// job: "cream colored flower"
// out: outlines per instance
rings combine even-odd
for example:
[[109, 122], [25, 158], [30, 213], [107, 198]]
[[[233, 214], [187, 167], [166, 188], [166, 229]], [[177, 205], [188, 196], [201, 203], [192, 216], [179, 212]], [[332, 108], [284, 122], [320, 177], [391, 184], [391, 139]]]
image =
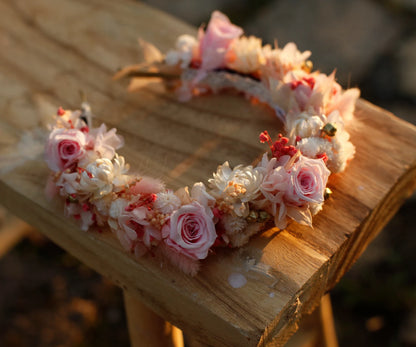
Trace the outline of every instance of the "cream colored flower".
[[325, 116], [319, 115], [313, 112], [305, 112], [307, 111], [299, 113], [289, 112], [286, 116], [286, 123], [285, 125], [289, 136], [292, 141], [298, 136], [302, 138], [310, 137], [319, 135], [320, 131], [324, 125]]
[[215, 204], [215, 198], [211, 194], [206, 191], [205, 185], [201, 182], [196, 182], [192, 187], [190, 193], [188, 187], [183, 187], [177, 190], [175, 194], [179, 199], [182, 205], [186, 205], [190, 204], [195, 201], [199, 203], [206, 211], [207, 215], [213, 218], [212, 206], [213, 208]]
[[289, 72], [297, 69], [301, 69], [306, 60], [310, 57], [311, 53], [312, 52], [308, 51], [300, 52], [297, 47], [292, 41], [283, 47], [283, 49], [275, 48], [274, 49], [269, 45], [264, 46], [262, 50], [266, 62], [263, 68], [264, 70], [263, 72], [265, 76], [268, 76], [282, 80], [285, 75]]
[[260, 194], [260, 188], [263, 178], [263, 173], [261, 169], [250, 166], [243, 167], [245, 166], [240, 165], [231, 170], [228, 161], [218, 167], [217, 172], [213, 174], [213, 178], [209, 179], [208, 181], [212, 190], [209, 192], [216, 198], [221, 199], [228, 204], [237, 216], [247, 216], [249, 212], [248, 203], [249, 202], [257, 198]]
[[82, 113], [80, 110], [73, 111], [71, 110], [66, 110], [60, 109], [62, 113], [59, 115], [54, 116], [56, 123], [56, 127], [60, 128], [73, 129], [80, 129], [86, 126], [87, 124], [80, 118]]
[[114, 177], [112, 182], [114, 189], [115, 193], [123, 190], [133, 182], [135, 178], [131, 175], [128, 175], [127, 173], [129, 169], [129, 164], [126, 164], [125, 161], [124, 157], [116, 155], [112, 161], [113, 165], [113, 175]]
[[247, 37], [243, 36], [238, 39], [233, 40], [227, 52], [226, 57], [226, 66], [239, 72], [248, 74], [251, 73], [256, 72], [265, 61], [262, 50], [262, 44], [261, 39], [257, 38], [253, 36]]
[[334, 173], [341, 172], [345, 169], [348, 160], [352, 159], [355, 153], [355, 147], [349, 140], [349, 134], [345, 131], [337, 131], [336, 136], [332, 137], [330, 142], [326, 138], [316, 137], [305, 138], [298, 142], [296, 147], [306, 156], [312, 158], [325, 153], [328, 158], [327, 167]]
[[92, 199], [99, 199], [114, 191], [116, 192], [121, 190], [133, 180], [133, 177], [125, 174], [129, 167], [125, 165], [124, 158], [116, 155], [113, 161], [106, 158], [97, 159], [92, 163], [90, 164], [82, 171], [80, 179], [80, 191], [92, 194]]
[[318, 137], [311, 137], [305, 138], [298, 142], [296, 146], [302, 153], [304, 155], [308, 157], [313, 158], [321, 154], [326, 153], [329, 159], [332, 157], [332, 148], [331, 143], [324, 138]]
[[310, 57], [311, 53], [310, 51], [306, 51], [302, 52], [299, 51], [296, 44], [292, 42], [288, 42], [280, 51], [280, 60], [281, 62], [284, 66], [299, 67]]
[[171, 50], [166, 54], [165, 61], [167, 65], [175, 65], [180, 63], [180, 68], [187, 68], [190, 64], [193, 58], [196, 53], [198, 43], [196, 39], [192, 36], [184, 34], [178, 37], [176, 44], [176, 50]]
[[113, 200], [110, 206], [108, 214], [109, 218], [107, 222], [111, 228], [111, 229], [115, 230], [119, 229], [118, 219], [122, 214], [129, 203], [126, 199], [119, 198], [114, 200]]

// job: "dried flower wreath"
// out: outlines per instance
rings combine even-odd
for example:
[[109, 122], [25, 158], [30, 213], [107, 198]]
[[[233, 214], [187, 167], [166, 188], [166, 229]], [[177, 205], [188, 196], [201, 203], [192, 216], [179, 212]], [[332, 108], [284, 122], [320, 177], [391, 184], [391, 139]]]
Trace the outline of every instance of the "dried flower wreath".
[[[124, 248], [139, 257], [149, 252], [169, 260], [187, 274], [194, 275], [199, 271], [199, 261], [206, 258], [212, 248], [220, 246], [241, 247], [270, 220], [279, 228], [286, 228], [288, 218], [312, 227], [312, 217], [322, 209], [329, 173], [343, 171], [348, 161], [353, 157], [355, 151], [343, 123], [351, 119], [359, 93], [357, 89], [342, 90], [334, 76], [311, 71], [310, 52], [299, 52], [294, 43], [289, 43], [282, 49], [261, 44], [261, 40], [255, 37], [245, 37], [241, 28], [232, 24], [226, 16], [216, 10], [212, 15], [206, 30], [200, 29], [197, 39], [186, 34], [177, 38], [176, 47], [164, 56], [151, 44], [143, 43], [150, 64], [168, 69], [170, 76], [178, 76], [177, 92], [183, 101], [202, 93], [217, 92], [231, 87], [270, 106], [284, 123], [287, 137], [280, 135], [274, 142], [266, 130], [260, 134], [259, 140], [270, 145], [271, 157], [266, 152], [257, 166], [238, 166], [232, 169], [227, 162], [219, 166], [206, 186], [202, 181], [174, 192], [157, 179], [128, 173], [129, 167], [116, 151], [124, 144], [114, 128], [108, 131], [104, 123], [98, 128], [92, 127], [89, 104], [83, 103], [82, 110], [72, 111], [59, 108], [46, 145], [45, 156], [49, 168], [53, 171], [48, 184], [48, 194], [57, 193], [66, 199], [65, 215], [80, 220], [82, 229], [87, 230], [93, 225], [107, 225], [117, 236]], [[124, 68], [118, 75], [141, 75], [140, 66]]]

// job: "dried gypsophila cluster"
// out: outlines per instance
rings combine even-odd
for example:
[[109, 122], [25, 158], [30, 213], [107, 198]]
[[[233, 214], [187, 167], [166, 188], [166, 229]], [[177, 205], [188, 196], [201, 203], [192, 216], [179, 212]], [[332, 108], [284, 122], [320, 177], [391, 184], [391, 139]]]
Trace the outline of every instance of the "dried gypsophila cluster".
[[322, 209], [329, 173], [342, 171], [355, 152], [344, 126], [344, 120], [351, 118], [359, 92], [355, 89], [344, 91], [335, 81], [333, 74], [329, 76], [312, 71], [308, 52], [300, 53], [292, 42], [281, 49], [262, 45], [258, 38], [242, 36], [242, 29], [235, 26], [222, 13], [214, 12], [205, 32], [200, 28], [198, 39], [188, 36], [179, 37], [176, 47], [164, 57], [155, 47], [145, 43], [148, 58], [177, 69], [181, 78], [181, 85], [177, 90], [182, 100], [203, 92], [218, 92], [225, 88], [232, 87], [271, 106], [285, 125], [287, 137], [280, 135], [275, 142], [266, 131], [260, 134], [260, 141], [269, 145], [271, 157], [266, 152], [258, 166], [238, 166], [232, 169], [228, 162], [221, 164], [206, 185], [199, 181], [190, 188], [184, 187], [174, 192], [166, 188], [160, 180], [129, 173], [129, 166], [116, 152], [124, 143], [114, 128], [108, 132], [104, 124], [97, 128], [92, 127], [89, 107], [85, 103], [82, 111], [74, 111], [59, 109], [46, 146], [46, 162], [53, 172], [48, 187], [49, 194], [57, 193], [65, 198], [65, 214], [80, 220], [82, 229], [87, 230], [94, 225], [110, 227], [124, 248], [138, 257], [150, 253], [167, 259], [187, 274], [195, 275], [199, 268], [199, 261], [206, 258], [215, 247], [223, 246], [240, 247], [268, 221], [273, 221], [278, 228], [286, 227], [288, 219], [311, 226], [313, 216]]

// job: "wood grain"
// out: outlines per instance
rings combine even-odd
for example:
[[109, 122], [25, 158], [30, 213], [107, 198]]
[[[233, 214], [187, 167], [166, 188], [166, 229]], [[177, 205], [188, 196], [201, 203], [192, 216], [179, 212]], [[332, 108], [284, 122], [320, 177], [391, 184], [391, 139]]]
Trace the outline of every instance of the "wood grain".
[[[272, 133], [280, 131], [282, 126], [265, 107], [252, 105], [235, 95], [204, 96], [183, 105], [155, 79], [141, 80], [142, 89], [127, 92], [127, 83], [115, 83], [110, 78], [119, 67], [137, 62], [140, 55], [137, 43], [138, 36], [152, 42], [164, 52], [172, 45], [177, 35], [184, 33], [196, 33], [194, 29], [169, 16], [132, 1], [89, 0], [1, 0], [0, 5], [0, 132], [0, 154], [9, 159], [0, 165], [0, 202], [85, 263], [114, 281], [133, 297], [141, 299], [158, 314], [211, 346], [231, 346], [282, 345], [296, 329], [299, 318], [318, 304], [322, 295], [338, 281], [392, 216], [406, 197], [414, 190], [416, 179], [416, 131], [414, 127], [398, 119], [391, 114], [362, 100], [358, 101], [355, 121], [349, 127], [353, 142], [357, 145], [356, 157], [344, 173], [330, 177], [329, 186], [334, 193], [322, 212], [315, 217], [313, 229], [293, 224], [283, 231], [271, 229], [254, 238], [246, 247], [235, 251], [221, 250], [204, 262], [200, 274], [194, 278], [187, 277], [166, 264], [161, 264], [148, 256], [138, 261], [125, 252], [110, 233], [83, 232], [71, 221], [64, 219], [61, 201], [48, 202], [43, 194], [48, 171], [40, 153], [25, 154], [18, 145], [22, 134], [45, 122], [44, 113], [60, 105], [75, 109], [79, 104], [79, 89], [84, 91], [96, 114], [96, 121], [117, 127], [127, 142], [122, 153], [135, 169], [143, 173], [163, 178], [172, 189], [207, 179], [220, 163], [229, 160], [231, 165], [248, 164], [257, 158], [266, 149], [257, 141], [259, 132], [266, 129]], [[229, 285], [228, 276], [235, 272], [244, 274], [248, 281], [244, 287], [236, 290]]]

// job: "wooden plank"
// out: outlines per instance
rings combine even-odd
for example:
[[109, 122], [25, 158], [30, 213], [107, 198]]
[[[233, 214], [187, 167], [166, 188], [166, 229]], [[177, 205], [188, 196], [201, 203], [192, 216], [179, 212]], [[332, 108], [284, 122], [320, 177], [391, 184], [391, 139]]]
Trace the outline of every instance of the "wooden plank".
[[[352, 140], [357, 146], [357, 155], [344, 173], [330, 177], [329, 186], [334, 193], [314, 222], [314, 229], [292, 224], [285, 231], [267, 230], [239, 251], [219, 250], [217, 256], [206, 260], [199, 275], [194, 278], [187, 277], [166, 264], [162, 266], [149, 256], [138, 261], [124, 252], [111, 233], [84, 233], [63, 216], [61, 202], [48, 202], [44, 196], [44, 187], [48, 171], [41, 154], [28, 159], [17, 145], [22, 131], [41, 123], [45, 112], [58, 106], [75, 107], [79, 104], [79, 88], [84, 90], [97, 115], [97, 120], [119, 128], [126, 141], [126, 147], [121, 152], [132, 166], [145, 173], [161, 177], [173, 188], [205, 179], [225, 160], [230, 160], [232, 165], [250, 163], [265, 150], [258, 142], [258, 133], [266, 129], [277, 132], [282, 126], [264, 107], [251, 105], [236, 96], [208, 96], [182, 104], [157, 81], [146, 79], [144, 89], [128, 94], [125, 84], [111, 82], [111, 76], [118, 67], [136, 62], [139, 52], [135, 41], [139, 37], [152, 42], [165, 52], [172, 44], [178, 34], [195, 33], [194, 29], [166, 15], [133, 1], [3, 0], [0, 4], [0, 95], [2, 114], [0, 129], [3, 136], [0, 153], [9, 155], [10, 165], [1, 165], [0, 186], [0, 201], [17, 215], [36, 227], [69, 252], [128, 291], [131, 295], [142, 300], [157, 313], [185, 331], [193, 332], [203, 342], [217, 346], [252, 346], [271, 342], [281, 346], [296, 329], [299, 318], [318, 304], [321, 296], [339, 280], [414, 188], [416, 172], [416, 129], [387, 112], [361, 100], [357, 104], [356, 118], [350, 129]], [[249, 282], [241, 289], [233, 289], [228, 282], [228, 276], [235, 272], [243, 273]]]

